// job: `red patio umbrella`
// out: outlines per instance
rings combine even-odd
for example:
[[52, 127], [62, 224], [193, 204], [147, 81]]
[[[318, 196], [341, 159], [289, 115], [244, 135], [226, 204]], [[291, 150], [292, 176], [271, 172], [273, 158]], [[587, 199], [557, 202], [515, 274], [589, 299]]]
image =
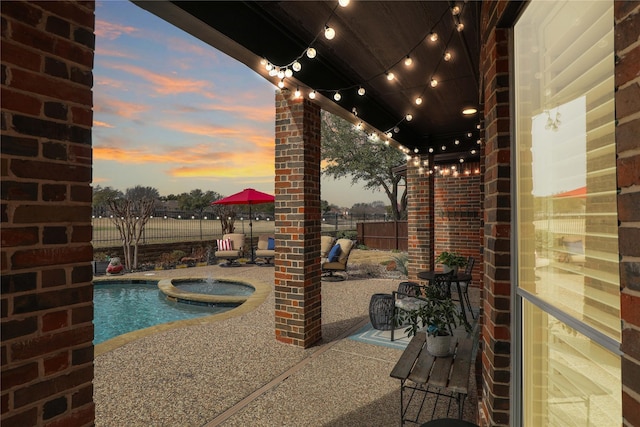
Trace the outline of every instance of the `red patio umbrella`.
[[[211, 203], [212, 205], [219, 204], [229, 205], [238, 204], [242, 204], [249, 205], [249, 213], [250, 221], [249, 225], [250, 229], [250, 243], [252, 246], [252, 224], [251, 205], [256, 204], [270, 203], [275, 201], [274, 196], [256, 190], [251, 188], [247, 188], [240, 192], [218, 200]], [[255, 263], [253, 247], [251, 247], [251, 263]]]

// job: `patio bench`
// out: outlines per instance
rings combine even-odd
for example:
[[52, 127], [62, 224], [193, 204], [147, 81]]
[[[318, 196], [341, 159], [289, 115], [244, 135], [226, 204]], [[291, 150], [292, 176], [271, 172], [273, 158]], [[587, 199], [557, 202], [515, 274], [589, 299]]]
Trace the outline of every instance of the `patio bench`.
[[[431, 415], [433, 419], [440, 396], [448, 399], [447, 415], [450, 409], [452, 400], [456, 400], [458, 408], [458, 418], [462, 419], [465, 399], [469, 392], [469, 383], [472, 367], [475, 357], [479, 333], [476, 327], [470, 336], [454, 337], [453, 342], [453, 350], [449, 356], [437, 357], [429, 354], [426, 348], [426, 334], [422, 332], [417, 333], [409, 343], [389, 376], [400, 380], [400, 416], [401, 426], [408, 422], [420, 424], [419, 419], [428, 394], [435, 394], [436, 398]], [[417, 392], [423, 397], [417, 397], [418, 403], [417, 408], [411, 404]], [[409, 414], [410, 407], [416, 415], [410, 419]]]

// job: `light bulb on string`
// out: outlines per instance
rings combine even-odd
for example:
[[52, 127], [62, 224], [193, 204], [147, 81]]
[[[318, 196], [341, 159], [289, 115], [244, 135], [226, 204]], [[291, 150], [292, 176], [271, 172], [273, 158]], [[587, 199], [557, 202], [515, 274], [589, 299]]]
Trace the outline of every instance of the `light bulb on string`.
[[472, 155], [475, 155], [477, 152], [477, 150], [473, 149], [470, 151]]
[[456, 16], [460, 14], [461, 10], [461, 8], [457, 5], [456, 5], [452, 7], [451, 11], [454, 16]]
[[312, 47], [310, 47], [306, 50], [306, 54], [308, 58], [312, 59], [316, 57], [317, 53], [316, 49]]
[[271, 68], [268, 73], [270, 77], [271, 76], [273, 77], [275, 76], [279, 73], [278, 72], [275, 68]]
[[339, 0], [338, 2], [341, 7], [347, 7], [349, 5], [350, 1], [351, 0]]
[[441, 148], [442, 151], [446, 151], [446, 146], [444, 145], [442, 145]]
[[359, 87], [357, 93], [361, 96], [365, 95], [365, 91], [366, 92], [364, 88], [363, 87]]
[[284, 83], [284, 79], [281, 79], [278, 83], [278, 87], [280, 88], [284, 88], [285, 84]]
[[282, 79], [283, 78], [285, 77], [285, 72], [282, 68], [278, 69], [277, 74], [278, 78]]
[[462, 32], [464, 29], [464, 25], [463, 23], [459, 23], [456, 25], [456, 29], [458, 32]]
[[414, 148], [414, 153], [417, 153], [415, 154], [419, 153], [419, 149], [418, 148]]
[[325, 29], [324, 34], [326, 39], [328, 40], [332, 40], [335, 36], [335, 30], [332, 28], [328, 26], [325, 26]]
[[391, 132], [390, 131], [386, 133], [386, 135], [388, 138], [392, 138], [392, 136], [393, 136]]
[[316, 91], [314, 90], [309, 94], [309, 98], [311, 99], [315, 99], [316, 97]]
[[407, 55], [404, 61], [405, 66], [411, 66], [413, 61], [411, 57], [408, 55]]
[[428, 37], [431, 42], [436, 42], [438, 39], [438, 34], [435, 32], [431, 32]]
[[433, 147], [431, 147], [428, 149], [429, 153], [433, 153], [434, 151]]
[[299, 98], [301, 94], [299, 87], [297, 87], [295, 92], [294, 93], [295, 98]]
[[462, 158], [460, 158], [459, 161], [460, 163], [464, 163], [464, 159]]
[[269, 71], [273, 69], [273, 65], [269, 62], [266, 62], [265, 67], [266, 70]]
[[454, 142], [455, 145], [459, 145], [460, 144], [460, 140], [456, 139]]
[[395, 133], [399, 133], [400, 132], [400, 128], [396, 126], [396, 128], [395, 126], [393, 130]]
[[387, 144], [387, 147], [390, 143], [389, 140], [385, 140], [384, 142], [386, 146]]
[[340, 101], [341, 99], [341, 94], [337, 91], [336, 91], [333, 97], [335, 101]]
[[437, 86], [438, 86], [438, 80], [434, 78], [433, 77], [430, 81], [430, 86], [434, 88]]
[[415, 100], [415, 104], [417, 105], [421, 105], [423, 101], [424, 100], [420, 97], [417, 97]]
[[410, 114], [407, 114], [405, 117], [406, 121], [410, 122], [413, 118], [414, 117]]
[[392, 81], [395, 77], [394, 73], [392, 72], [387, 72], [386, 75], [387, 80]]
[[448, 62], [449, 61], [452, 59], [452, 54], [448, 51], [447, 50], [444, 54], [443, 59]]
[[301, 66], [300, 62], [296, 61], [294, 61], [292, 65], [292, 67], [293, 71], [298, 72], [301, 70]]
[[285, 67], [284, 76], [288, 78], [292, 77], [293, 73], [292, 69], [286, 68]]

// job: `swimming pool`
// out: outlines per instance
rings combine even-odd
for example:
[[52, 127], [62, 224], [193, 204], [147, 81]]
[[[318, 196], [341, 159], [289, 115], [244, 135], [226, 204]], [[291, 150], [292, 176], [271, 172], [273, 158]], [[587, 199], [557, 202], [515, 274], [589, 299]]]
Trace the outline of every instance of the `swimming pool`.
[[227, 311], [236, 307], [238, 303], [198, 304], [187, 304], [170, 299], [157, 288], [158, 281], [152, 280], [110, 280], [94, 282], [94, 344], [98, 344], [122, 334], [160, 324], [174, 321], [206, 316]]

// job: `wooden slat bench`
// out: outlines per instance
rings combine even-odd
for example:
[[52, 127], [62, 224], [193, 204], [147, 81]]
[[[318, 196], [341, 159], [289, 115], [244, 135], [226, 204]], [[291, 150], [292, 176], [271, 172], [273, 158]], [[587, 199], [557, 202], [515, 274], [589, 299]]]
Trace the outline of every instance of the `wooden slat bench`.
[[[401, 425], [410, 422], [419, 424], [419, 420], [427, 395], [434, 394], [438, 396], [433, 408], [432, 418], [435, 412], [438, 397], [442, 396], [450, 399], [447, 414], [450, 410], [451, 400], [456, 400], [458, 407], [458, 417], [462, 419], [464, 402], [467, 395], [472, 364], [476, 349], [478, 333], [475, 329], [470, 336], [460, 337], [454, 337], [452, 344], [454, 348], [450, 356], [436, 357], [428, 353], [426, 346], [426, 336], [424, 332], [417, 333], [411, 340], [393, 369], [390, 376], [400, 380], [400, 411]], [[416, 392], [424, 394], [414, 417], [408, 419], [408, 411]], [[407, 394], [409, 399], [404, 399]]]

